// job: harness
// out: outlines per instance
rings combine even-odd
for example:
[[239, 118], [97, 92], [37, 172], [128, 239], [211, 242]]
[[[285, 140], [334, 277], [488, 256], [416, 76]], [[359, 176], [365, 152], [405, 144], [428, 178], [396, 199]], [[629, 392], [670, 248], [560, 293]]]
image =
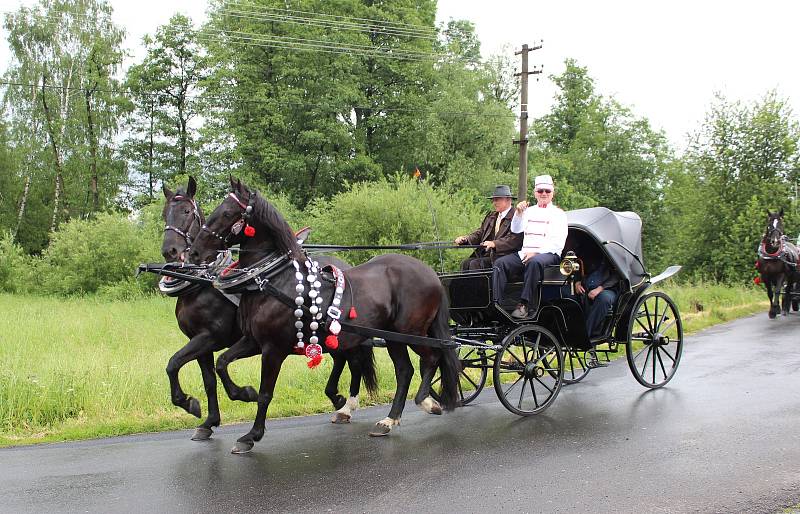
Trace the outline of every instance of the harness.
[[[172, 231], [183, 237], [187, 245], [187, 248], [191, 246], [193, 238], [190, 233], [191, 229], [196, 222], [204, 226], [195, 200], [190, 198], [189, 201], [192, 206], [192, 212], [193, 216], [189, 226], [182, 230], [180, 228], [167, 224], [164, 228], [164, 232], [168, 231]], [[175, 200], [187, 200], [186, 198], [181, 195], [176, 195], [172, 198]]]
[[777, 249], [773, 252], [767, 252], [767, 237], [765, 236], [762, 240], [758, 248], [757, 253], [759, 259], [767, 261], [772, 260], [777, 260], [782, 262], [789, 267], [796, 268], [797, 264], [797, 254], [788, 248], [786, 242], [786, 235], [781, 235], [781, 243]]

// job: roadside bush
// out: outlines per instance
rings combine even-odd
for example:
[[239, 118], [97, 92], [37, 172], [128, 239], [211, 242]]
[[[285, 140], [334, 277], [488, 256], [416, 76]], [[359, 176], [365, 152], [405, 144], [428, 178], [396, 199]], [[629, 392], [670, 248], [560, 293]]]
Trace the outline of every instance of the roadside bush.
[[136, 267], [141, 262], [160, 261], [160, 241], [151, 230], [147, 230], [147, 224], [134, 222], [121, 214], [108, 214], [104, 213], [91, 220], [73, 220], [65, 224], [55, 233], [38, 266], [37, 273], [42, 292], [66, 295], [98, 292], [101, 287], [124, 282], [136, 284], [130, 281], [134, 275]]
[[22, 247], [14, 243], [10, 233], [6, 233], [0, 240], [0, 291], [9, 292], [24, 292], [26, 280], [30, 275], [29, 266], [31, 258], [26, 256]]
[[[475, 205], [467, 194], [456, 193], [452, 194], [411, 178], [398, 174], [392, 177], [375, 182], [350, 185], [347, 190], [328, 200], [318, 200], [311, 207], [311, 225], [313, 229], [309, 242], [348, 245], [391, 245], [438, 240], [451, 241], [459, 235], [467, 234], [478, 227], [486, 211]], [[442, 250], [446, 270], [457, 269], [461, 261], [469, 254], [469, 250]], [[352, 251], [340, 256], [346, 260], [355, 264], [363, 262], [383, 251]], [[439, 270], [439, 253], [434, 250], [423, 250], [412, 254]]]

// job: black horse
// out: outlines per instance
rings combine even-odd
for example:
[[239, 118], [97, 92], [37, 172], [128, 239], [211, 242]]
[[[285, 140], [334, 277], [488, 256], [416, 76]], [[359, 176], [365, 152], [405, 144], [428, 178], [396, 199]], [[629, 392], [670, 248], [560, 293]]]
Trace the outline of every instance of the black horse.
[[[220, 414], [217, 397], [214, 358], [214, 352], [230, 347], [239, 340], [236, 351], [226, 354], [226, 359], [217, 362], [216, 370], [229, 397], [233, 400], [257, 402], [257, 392], [251, 386], [239, 387], [233, 382], [226, 367], [235, 360], [259, 354], [261, 349], [255, 343], [243, 338], [237, 322], [237, 299], [227, 297], [213, 287], [185, 287], [176, 293], [177, 299], [175, 313], [180, 329], [189, 339], [188, 343], [171, 357], [166, 370], [169, 378], [172, 402], [196, 417], [202, 417], [199, 400], [184, 393], [179, 382], [179, 371], [187, 363], [196, 359], [200, 367], [208, 402], [208, 416], [192, 435], [192, 440], [206, 440], [213, 434], [213, 427], [220, 425]], [[185, 254], [204, 223], [204, 217], [195, 200], [196, 180], [190, 176], [186, 189], [181, 187], [174, 193], [164, 185], [163, 190], [166, 201], [162, 213], [165, 224], [161, 255], [169, 262], [184, 261]], [[334, 358], [334, 366], [326, 387], [326, 393], [337, 411], [331, 421], [347, 422], [358, 403], [359, 386], [362, 376], [368, 391], [373, 392], [378, 389], [371, 347], [362, 347], [354, 352]], [[338, 383], [346, 362], [351, 368], [350, 398], [346, 399], [338, 393]], [[177, 289], [187, 285], [164, 277], [162, 281], [163, 289]], [[335, 259], [335, 265], [346, 268], [350, 265]]]
[[[286, 262], [269, 279], [271, 294], [252, 292], [243, 294], [239, 308], [240, 324], [245, 334], [261, 347], [262, 369], [257, 413], [252, 430], [237, 440], [232, 453], [246, 453], [263, 437], [267, 412], [282, 363], [298, 345], [295, 311], [299, 310], [306, 323], [310, 322], [307, 313], [291, 304], [298, 282], [307, 278], [307, 257], [281, 214], [262, 197], [231, 178], [232, 191], [210, 216], [189, 252], [191, 263], [212, 259], [224, 246], [240, 243], [242, 252], [240, 266], [251, 268], [270, 254], [276, 254]], [[341, 299], [340, 310], [348, 321], [358, 325], [405, 334], [449, 339], [447, 297], [435, 272], [419, 260], [403, 255], [390, 254], [380, 256], [344, 272], [346, 290]], [[410, 345], [420, 356], [421, 385], [415, 398], [416, 403], [427, 412], [437, 413], [457, 405], [459, 361], [455, 350]], [[387, 348], [395, 368], [397, 386], [389, 416], [378, 422], [370, 435], [386, 435], [400, 420], [413, 373], [413, 368], [405, 344], [387, 341]], [[339, 350], [346, 350], [358, 347], [366, 337], [343, 331], [339, 336]], [[442, 372], [441, 406], [430, 395], [430, 384], [437, 368]], [[325, 282], [321, 287], [320, 298], [332, 298], [334, 286]], [[307, 328], [302, 337], [309, 337]]]
[[784, 233], [783, 218], [784, 212], [782, 208], [779, 212], [767, 211], [767, 222], [764, 234], [759, 245], [757, 267], [759, 271], [761, 282], [765, 285], [770, 302], [769, 318], [774, 319], [780, 310], [784, 316], [789, 313], [789, 294], [783, 294], [783, 301], [779, 300], [786, 287], [786, 293], [790, 293], [800, 282], [800, 274], [797, 269], [798, 257], [798, 250], [796, 246], [786, 240]]

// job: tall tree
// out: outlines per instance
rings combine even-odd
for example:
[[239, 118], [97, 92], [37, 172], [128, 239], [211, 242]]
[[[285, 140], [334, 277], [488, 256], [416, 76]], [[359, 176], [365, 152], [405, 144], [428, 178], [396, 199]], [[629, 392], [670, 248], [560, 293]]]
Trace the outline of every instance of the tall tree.
[[142, 62], [130, 68], [126, 83], [134, 108], [129, 118], [130, 134], [126, 141], [125, 152], [135, 169], [134, 173], [141, 177], [145, 177], [143, 191], [149, 200], [154, 199], [154, 188], [158, 181], [171, 181], [177, 176], [199, 172], [198, 139], [198, 128], [192, 124], [203, 110], [197, 99], [201, 92], [201, 84], [207, 73], [207, 60], [198, 39], [198, 34], [190, 18], [176, 13], [165, 26], [158, 27], [155, 36], [145, 36], [143, 41], [147, 52]]
[[[110, 162], [110, 146], [116, 127], [113, 91], [101, 88], [113, 87], [112, 76], [121, 57], [119, 49], [123, 33], [111, 22], [111, 7], [103, 0], [42, 0], [35, 6], [7, 14], [5, 20], [13, 61], [5, 75], [7, 79], [26, 86], [9, 86], [4, 99], [18, 147], [27, 146], [31, 156], [39, 153], [35, 146], [47, 145], [49, 156], [45, 161], [46, 168], [37, 173], [35, 169], [42, 166], [42, 160], [22, 162], [26, 169], [18, 177], [27, 184], [23, 191], [39, 190], [41, 186], [33, 181], [49, 180], [53, 186], [45, 201], [50, 204], [51, 214], [48, 230], [52, 232], [63, 218], [87, 212], [86, 205], [93, 191], [98, 191], [99, 172], [101, 157]], [[114, 198], [121, 173], [105, 174], [109, 181], [105, 189], [105, 198]], [[19, 213], [22, 217], [30, 205], [26, 194]], [[92, 201], [99, 207], [101, 200], [99, 194]]]
[[717, 280], [736, 281], [749, 281], [752, 276], [752, 268], [756, 247], [763, 232], [766, 209], [777, 210], [783, 208], [787, 211], [787, 227], [793, 237], [800, 226], [794, 188], [798, 181], [800, 129], [787, 102], [772, 91], [760, 100], [749, 104], [728, 101], [718, 94], [700, 129], [693, 135], [679, 180], [684, 187], [668, 191], [667, 205], [689, 205], [670, 223], [676, 235], [668, 251], [682, 254], [691, 271]]
[[533, 154], [534, 166], [555, 166], [559, 176], [565, 178], [573, 189], [592, 203], [620, 211], [634, 211], [641, 215], [644, 225], [644, 250], [649, 257], [659, 255], [662, 242], [666, 236], [662, 224], [664, 213], [662, 202], [664, 191], [668, 184], [668, 171], [672, 157], [664, 133], [652, 129], [647, 119], [635, 116], [632, 111], [613, 99], [607, 99], [595, 92], [593, 79], [589, 75], [587, 69], [568, 58], [563, 74], [551, 78], [558, 88], [552, 112], [535, 123], [536, 142]]

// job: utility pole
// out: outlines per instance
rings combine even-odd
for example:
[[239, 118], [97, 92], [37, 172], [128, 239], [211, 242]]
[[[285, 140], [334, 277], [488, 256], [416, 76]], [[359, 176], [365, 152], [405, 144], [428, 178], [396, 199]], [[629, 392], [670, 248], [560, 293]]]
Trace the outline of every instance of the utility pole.
[[528, 52], [542, 48], [543, 41], [541, 41], [531, 47], [523, 43], [521, 51], [515, 52], [515, 55], [521, 55], [522, 59], [522, 63], [521, 72], [514, 75], [521, 77], [521, 81], [520, 122], [519, 140], [514, 140], [514, 144], [518, 144], [520, 148], [519, 165], [519, 177], [518, 192], [520, 201], [527, 199], [527, 154], [528, 140], [527, 136], [528, 120], [528, 76], [542, 73], [542, 66], [529, 72], [528, 65]]

